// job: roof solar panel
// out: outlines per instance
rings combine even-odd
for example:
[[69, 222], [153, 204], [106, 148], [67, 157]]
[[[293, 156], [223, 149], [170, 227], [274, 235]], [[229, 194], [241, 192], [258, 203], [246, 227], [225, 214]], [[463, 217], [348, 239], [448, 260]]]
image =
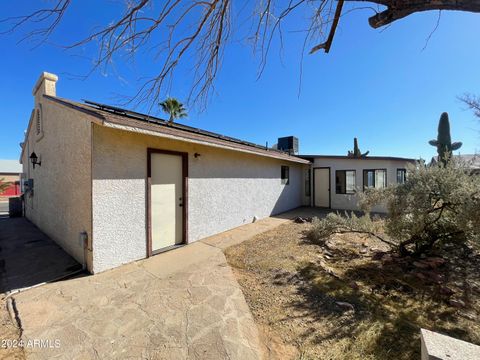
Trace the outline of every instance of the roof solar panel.
[[281, 153], [285, 153], [286, 152], [270, 148], [235, 138], [204, 130], [186, 125], [174, 123], [171, 123], [166, 120], [156, 117], [122, 108], [87, 100], [82, 100], [88, 105], [95, 108], [115, 114], [151, 123], [155, 123], [159, 125], [166, 126], [185, 131], [203, 135], [227, 141], [252, 147]]

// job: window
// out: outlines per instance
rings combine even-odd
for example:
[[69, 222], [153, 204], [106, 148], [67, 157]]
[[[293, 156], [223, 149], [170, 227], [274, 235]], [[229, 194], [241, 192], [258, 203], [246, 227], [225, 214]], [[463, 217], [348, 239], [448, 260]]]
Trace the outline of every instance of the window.
[[281, 183], [285, 185], [288, 185], [289, 183], [289, 167], [287, 166], [281, 166]]
[[311, 169], [307, 169], [305, 173], [305, 196], [307, 197], [311, 196]]
[[355, 170], [336, 170], [336, 194], [354, 194], [356, 190], [356, 174]]
[[386, 169], [375, 169], [371, 170], [364, 170], [363, 173], [363, 183], [364, 189], [367, 188], [385, 188], [387, 184], [386, 180]]
[[401, 184], [405, 183], [406, 179], [406, 169], [397, 169], [397, 184]]

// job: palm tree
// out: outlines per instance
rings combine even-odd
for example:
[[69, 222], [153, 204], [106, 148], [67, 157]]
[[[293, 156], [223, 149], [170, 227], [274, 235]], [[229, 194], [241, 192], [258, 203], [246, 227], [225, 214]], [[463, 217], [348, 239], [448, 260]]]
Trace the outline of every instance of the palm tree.
[[0, 181], [0, 194], [7, 190], [11, 185], [11, 182], [4, 182], [4, 178], [1, 178]]
[[174, 98], [169, 97], [164, 101], [159, 104], [164, 112], [170, 115], [169, 122], [169, 123], [173, 123], [174, 119], [184, 118], [188, 116], [186, 110], [186, 109], [183, 104], [176, 99]]

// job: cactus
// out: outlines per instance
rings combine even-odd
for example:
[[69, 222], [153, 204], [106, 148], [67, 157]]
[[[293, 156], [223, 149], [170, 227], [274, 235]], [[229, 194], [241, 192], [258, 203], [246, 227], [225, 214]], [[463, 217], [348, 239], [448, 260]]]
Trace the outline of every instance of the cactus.
[[451, 142], [450, 127], [448, 113], [444, 112], [441, 116], [439, 122], [437, 140], [430, 140], [429, 144], [437, 148], [438, 158], [441, 163], [445, 165], [448, 161], [452, 154], [452, 151], [457, 150], [462, 146], [462, 142]]
[[348, 155], [349, 157], [358, 158], [365, 158], [369, 153], [369, 151], [366, 152], [362, 154], [358, 146], [358, 142], [357, 138], [354, 138], [354, 147], [353, 151], [348, 151]]

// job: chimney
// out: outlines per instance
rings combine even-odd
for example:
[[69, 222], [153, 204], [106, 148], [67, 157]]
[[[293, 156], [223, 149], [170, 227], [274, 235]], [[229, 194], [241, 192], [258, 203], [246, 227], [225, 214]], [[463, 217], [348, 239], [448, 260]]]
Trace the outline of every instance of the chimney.
[[58, 79], [57, 75], [46, 72], [43, 72], [40, 76], [35, 85], [33, 89], [32, 93], [35, 99], [35, 106], [40, 102], [43, 95], [47, 95], [55, 97], [56, 95], [56, 83]]

